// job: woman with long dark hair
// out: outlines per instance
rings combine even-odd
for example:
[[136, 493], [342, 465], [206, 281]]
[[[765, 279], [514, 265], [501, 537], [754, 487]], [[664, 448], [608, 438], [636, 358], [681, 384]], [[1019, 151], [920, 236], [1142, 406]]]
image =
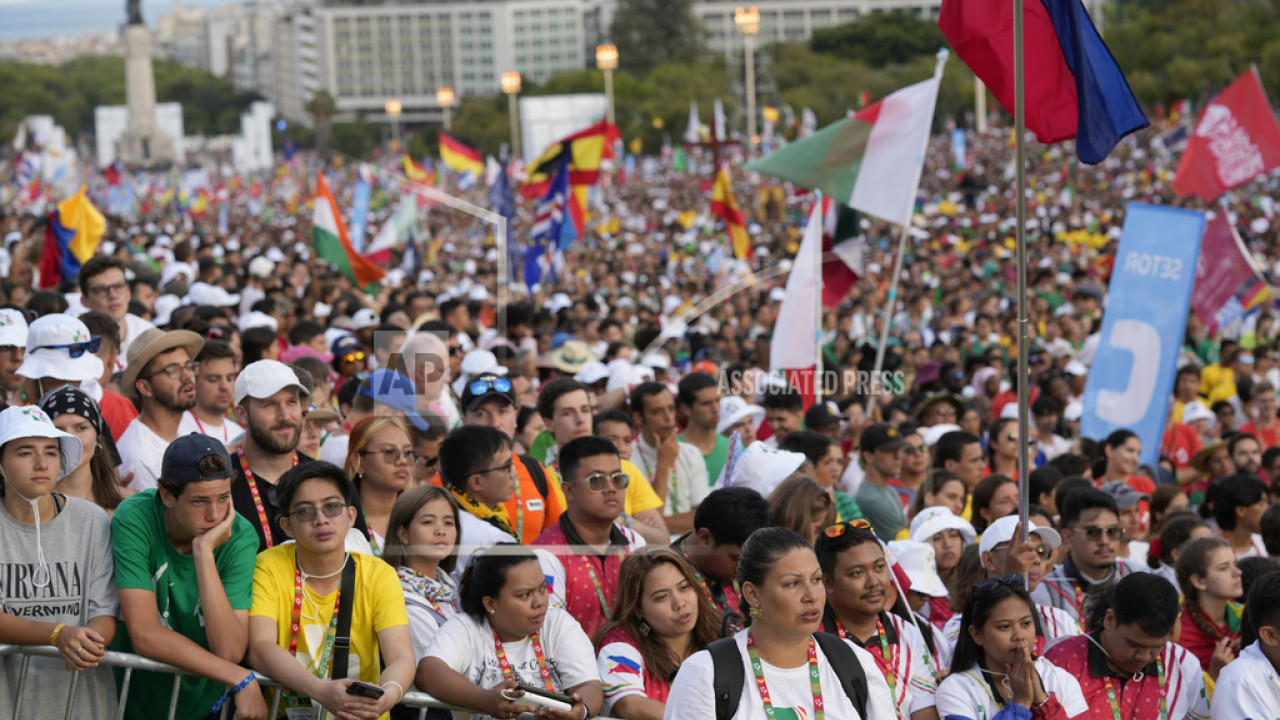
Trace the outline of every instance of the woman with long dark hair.
[[986, 449], [987, 463], [987, 474], [999, 474], [1011, 477], [1017, 477], [1018, 445], [1019, 440], [1016, 420], [1009, 418], [998, 418], [989, 426]]
[[605, 708], [610, 716], [632, 720], [661, 720], [673, 679], [686, 658], [719, 638], [720, 613], [702, 589], [693, 570], [678, 553], [668, 547], [648, 546], [635, 550], [620, 565], [612, 619], [597, 631], [595, 641], [598, 668], [605, 687]]
[[117, 467], [122, 461], [99, 405], [89, 394], [75, 386], [63, 386], [46, 394], [38, 403], [57, 428], [78, 438], [83, 449], [79, 462], [57, 485], [57, 490], [69, 496], [91, 501], [101, 507], [111, 516], [125, 497], [132, 495], [135, 491], [121, 485]]
[[1243, 596], [1242, 576], [1230, 545], [1219, 537], [1209, 537], [1190, 541], [1181, 550], [1177, 563], [1177, 574], [1183, 597], [1179, 644], [1197, 658], [1206, 672], [1216, 680], [1218, 673], [1234, 656], [1239, 649], [1240, 625], [1243, 609], [1237, 601]]
[[935, 706], [940, 717], [1010, 720], [1029, 717], [1035, 720], [1059, 720], [1084, 716], [1089, 710], [1076, 679], [1046, 660], [1034, 656], [1033, 648], [1040, 634], [1038, 614], [1018, 575], [984, 580], [974, 587], [965, 605], [950, 675], [939, 685]]
[[382, 559], [396, 569], [404, 590], [406, 607], [416, 660], [422, 660], [438, 628], [458, 613], [458, 590], [451, 576], [457, 560], [459, 510], [448, 491], [436, 486], [424, 485], [405, 491], [397, 500], [392, 510]]

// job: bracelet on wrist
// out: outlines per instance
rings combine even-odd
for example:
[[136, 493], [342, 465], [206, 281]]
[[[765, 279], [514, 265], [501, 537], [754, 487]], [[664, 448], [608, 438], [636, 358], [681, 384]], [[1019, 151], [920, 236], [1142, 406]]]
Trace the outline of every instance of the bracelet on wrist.
[[388, 685], [395, 685], [399, 692], [399, 696], [394, 704], [398, 704], [404, 698], [405, 692], [402, 686], [396, 681], [387, 681], [380, 686], [385, 690]]
[[238, 694], [250, 684], [258, 678], [254, 672], [250, 672], [239, 684], [223, 693], [210, 709], [209, 714], [215, 714], [219, 712], [231, 697]]
[[61, 631], [66, 627], [66, 623], [58, 623], [52, 632], [49, 643], [52, 646], [57, 646], [57, 641]]

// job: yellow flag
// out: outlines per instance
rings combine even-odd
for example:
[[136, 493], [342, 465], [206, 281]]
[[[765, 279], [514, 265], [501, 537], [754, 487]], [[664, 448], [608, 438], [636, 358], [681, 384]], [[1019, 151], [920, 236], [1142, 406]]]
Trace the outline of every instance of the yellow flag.
[[61, 225], [69, 229], [74, 230], [75, 234], [69, 244], [69, 249], [81, 263], [88, 261], [96, 252], [106, 229], [105, 217], [92, 205], [86, 195], [86, 187], [82, 186], [78, 193], [58, 204]]

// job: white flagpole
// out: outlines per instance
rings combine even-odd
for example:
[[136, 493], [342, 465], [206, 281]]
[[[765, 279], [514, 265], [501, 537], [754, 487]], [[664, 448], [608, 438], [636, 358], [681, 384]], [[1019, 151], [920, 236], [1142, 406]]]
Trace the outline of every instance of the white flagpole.
[[814, 256], [816, 280], [815, 306], [816, 318], [815, 332], [816, 356], [814, 375], [814, 393], [815, 403], [822, 402], [824, 391], [823, 322], [824, 316], [823, 293], [824, 284], [823, 275], [823, 238], [825, 238], [825, 213], [821, 212], [823, 197], [822, 192], [815, 192], [815, 201], [818, 205], [817, 219], [822, 225], [818, 243], [814, 243], [813, 252]]
[[[884, 305], [884, 321], [878, 345], [872, 378], [877, 380], [882, 369], [893, 315], [896, 305], [897, 288], [902, 268], [906, 242], [910, 232], [910, 210], [902, 224], [896, 256], [893, 266], [889, 292]], [[943, 47], [937, 54], [934, 78], [935, 84], [935, 93], [931, 99], [928, 113], [932, 123], [937, 96], [944, 67], [950, 51]], [[912, 193], [913, 197], [918, 189], [931, 133], [926, 132], [916, 167]], [[875, 395], [868, 395], [863, 412], [870, 418], [874, 405]]]

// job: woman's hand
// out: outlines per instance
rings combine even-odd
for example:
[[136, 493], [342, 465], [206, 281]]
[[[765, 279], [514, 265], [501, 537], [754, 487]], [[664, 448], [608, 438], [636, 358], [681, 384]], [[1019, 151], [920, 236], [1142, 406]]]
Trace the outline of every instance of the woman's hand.
[[382, 714], [377, 710], [379, 701], [374, 699], [348, 693], [347, 688], [358, 680], [351, 678], [321, 681], [319, 688], [311, 697], [332, 713], [336, 720], [375, 720]]
[[571, 696], [575, 702], [569, 710], [565, 711], [545, 707], [538, 710], [536, 716], [541, 720], [585, 720], [590, 714], [589, 710], [582, 699], [579, 694], [575, 693]]
[[523, 691], [517, 689], [517, 683], [513, 680], [506, 680], [489, 690], [487, 706], [483, 709], [486, 713], [499, 720], [507, 720], [529, 710], [526, 706], [516, 704], [512, 702], [510, 698], [517, 698], [523, 695]]
[[1230, 637], [1223, 637], [1216, 644], [1212, 654], [1208, 670], [1210, 677], [1216, 682], [1222, 669], [1235, 659], [1236, 654], [1232, 646], [1232, 642]]
[[78, 627], [66, 626], [58, 633], [57, 646], [61, 655], [71, 670], [83, 671], [96, 667], [101, 661], [106, 651], [104, 638], [93, 630], [87, 627]]
[[1020, 645], [1015, 648], [1013, 662], [1006, 665], [1011, 688], [1013, 692], [1013, 701], [1022, 706], [1029, 708], [1044, 702], [1045, 694], [1039, 680], [1031, 655], [1029, 645]]

